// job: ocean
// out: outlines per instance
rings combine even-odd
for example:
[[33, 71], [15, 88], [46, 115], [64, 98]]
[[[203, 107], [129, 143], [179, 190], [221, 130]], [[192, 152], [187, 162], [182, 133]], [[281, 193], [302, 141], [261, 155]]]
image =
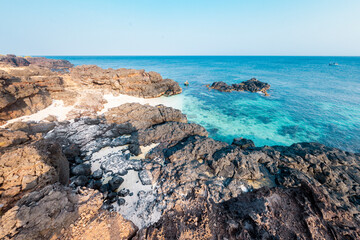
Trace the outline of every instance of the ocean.
[[[189, 121], [200, 124], [206, 128], [212, 138], [230, 143], [237, 137], [252, 139], [256, 146], [273, 145], [290, 145], [297, 142], [306, 142], [313, 141], [352, 152], [360, 152], [360, 57], [309, 57], [231, 56], [45, 56], [52, 58], [70, 60], [74, 65], [94, 64], [104, 68], [127, 68], [142, 69], [159, 72], [164, 78], [170, 78], [178, 82], [183, 89], [181, 110], [187, 115]], [[237, 92], [225, 93], [207, 89], [206, 85], [216, 81], [223, 81], [229, 84], [242, 82], [254, 77], [270, 84], [269, 98], [260, 93]], [[338, 62], [339, 66], [329, 66], [329, 62]], [[191, 84], [188, 88], [183, 85], [186, 80]]]

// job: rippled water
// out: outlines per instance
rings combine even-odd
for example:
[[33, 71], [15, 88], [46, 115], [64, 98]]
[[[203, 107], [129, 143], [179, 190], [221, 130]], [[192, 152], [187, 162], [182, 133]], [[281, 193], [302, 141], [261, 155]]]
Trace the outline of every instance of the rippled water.
[[[69, 60], [76, 65], [85, 64], [95, 64], [105, 68], [116, 68], [120, 67], [142, 69], [159, 72], [164, 77], [173, 79], [182, 84], [187, 80], [191, 83], [189, 87], [183, 87], [183, 112], [188, 115], [190, 121], [203, 125], [210, 133], [210, 137], [230, 143], [234, 137], [243, 137], [253, 139], [257, 146], [268, 145], [289, 145], [295, 142], [308, 141], [316, 141], [331, 146], [354, 152], [360, 152], [360, 57], [241, 57], [224, 56], [169, 57], [161, 56], [157, 57], [77, 56], [61, 56], [56, 58]], [[253, 77], [271, 84], [270, 97], [265, 97], [261, 94], [242, 92], [223, 93], [213, 90], [209, 91], [205, 86], [215, 81], [224, 81], [228, 83], [237, 83]], [[329, 62], [338, 62], [339, 66], [329, 66]]]

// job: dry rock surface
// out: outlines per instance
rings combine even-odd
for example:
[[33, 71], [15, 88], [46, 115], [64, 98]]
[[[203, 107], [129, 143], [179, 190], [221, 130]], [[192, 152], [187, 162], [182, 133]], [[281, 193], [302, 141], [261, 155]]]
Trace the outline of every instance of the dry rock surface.
[[74, 67], [69, 61], [51, 59], [36, 57], [17, 57], [14, 55], [0, 55], [0, 125], [5, 123], [8, 120], [35, 113], [50, 106], [54, 100], [60, 100], [64, 101], [66, 105], [74, 105], [74, 110], [69, 113], [69, 119], [87, 116], [96, 117], [98, 111], [102, 110], [106, 101], [102, 96], [106, 93], [110, 93], [115, 95], [122, 94], [144, 98], [152, 98], [179, 94], [182, 90], [177, 82], [170, 79], [163, 79], [159, 73], [153, 72], [148, 73], [143, 70], [125, 69], [105, 69], [92, 65], [86, 65]]
[[9, 65], [13, 67], [33, 66], [46, 67], [52, 69], [67, 69], [72, 67], [75, 66], [68, 61], [66, 60], [49, 59], [44, 57], [20, 57], [15, 55], [9, 54], [6, 55], [0, 55], [0, 66], [5, 65], [5, 66]]
[[117, 93], [146, 98], [150, 98], [159, 97], [163, 95], [173, 95], [181, 93], [182, 91], [178, 83], [170, 79], [163, 79], [159, 73], [153, 72], [145, 72], [145, 70], [123, 69], [103, 69], [95, 65], [84, 65], [75, 67], [70, 70], [70, 75], [73, 80], [78, 82], [82, 85], [94, 88], [107, 89], [111, 90]]

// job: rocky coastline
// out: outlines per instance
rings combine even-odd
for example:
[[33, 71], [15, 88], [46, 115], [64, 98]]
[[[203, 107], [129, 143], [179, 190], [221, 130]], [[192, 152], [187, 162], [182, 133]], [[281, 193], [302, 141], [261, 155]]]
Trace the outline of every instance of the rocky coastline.
[[[186, 116], [179, 110], [162, 105], [153, 106], [136, 103], [128, 103], [108, 109], [103, 113], [105, 101], [103, 94], [124, 94], [145, 98], [179, 94], [182, 90], [175, 81], [162, 78], [158, 73], [124, 69], [102, 69], [96, 66], [69, 67], [67, 71], [52, 71], [52, 66], [14, 65], [5, 61], [0, 72], [0, 81], [2, 85], [0, 114], [3, 126], [0, 130], [0, 239], [360, 239], [360, 154], [347, 152], [315, 143], [299, 143], [288, 146], [256, 147], [250, 139], [235, 138], [231, 145], [209, 138], [206, 129], [197, 124], [189, 123]], [[75, 107], [61, 120], [49, 115], [41, 121], [24, 121], [8, 122], [13, 118], [34, 113], [49, 106], [58, 100]], [[268, 90], [267, 84], [263, 89]]]
[[234, 84], [228, 85], [227, 83], [223, 82], [215, 82], [210, 85], [208, 85], [208, 88], [213, 89], [215, 89], [222, 92], [243, 91], [254, 92], [261, 92], [265, 94], [265, 96], [269, 96], [270, 95], [266, 92], [270, 89], [270, 84], [263, 82], [260, 81], [255, 78], [246, 81], [244, 81], [238, 84]]

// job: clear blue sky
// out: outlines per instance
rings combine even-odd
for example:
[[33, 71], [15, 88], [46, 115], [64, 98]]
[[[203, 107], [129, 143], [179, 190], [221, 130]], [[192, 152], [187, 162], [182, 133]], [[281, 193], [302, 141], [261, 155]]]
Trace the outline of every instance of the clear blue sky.
[[0, 24], [0, 53], [13, 53], [21, 55], [345, 55], [360, 56], [360, 0], [189, 0], [104, 0], [100, 1], [88, 0], [43, 0], [0, 0], [1, 19]]

